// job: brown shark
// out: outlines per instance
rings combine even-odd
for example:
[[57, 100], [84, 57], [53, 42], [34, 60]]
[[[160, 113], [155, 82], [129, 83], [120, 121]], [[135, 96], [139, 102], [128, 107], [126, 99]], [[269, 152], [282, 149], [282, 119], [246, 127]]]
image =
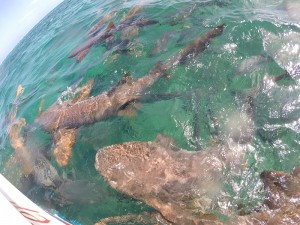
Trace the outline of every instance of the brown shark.
[[300, 224], [300, 167], [296, 167], [292, 173], [288, 173], [281, 171], [277, 171], [271, 170], [262, 172], [260, 176], [267, 194], [264, 201], [264, 205], [259, 209], [249, 215], [241, 216], [236, 220], [236, 224], [246, 225], [255, 224], [274, 224], [278, 225], [293, 224]]
[[91, 35], [95, 34], [93, 33], [98, 31], [97, 30], [101, 27], [102, 27], [111, 19], [115, 16], [116, 16], [117, 12], [117, 11], [113, 10], [115, 11], [112, 11], [107, 14], [103, 17], [95, 24], [87, 31], [87, 34]]
[[121, 20], [121, 21], [125, 21], [134, 17], [138, 13], [142, 10], [143, 6], [143, 4], [141, 1], [139, 5], [137, 5], [133, 6], [129, 11], [129, 12], [124, 15]]
[[[34, 179], [36, 180], [35, 182], [44, 186], [55, 186], [55, 182], [57, 183], [60, 179], [56, 171], [52, 166], [49, 161], [42, 153], [38, 151], [33, 153], [30, 151], [26, 145], [26, 142], [24, 138], [21, 134], [22, 129], [26, 123], [24, 118], [16, 119], [16, 115], [17, 107], [12, 108], [11, 112], [9, 134], [10, 141], [12, 146], [15, 150], [18, 159], [22, 168], [22, 171], [25, 176], [32, 174]], [[67, 165], [72, 153], [73, 146], [75, 142], [75, 138], [77, 133], [77, 129], [60, 129], [54, 132], [54, 155], [58, 164], [62, 166]], [[93, 83], [92, 79], [81, 88], [78, 96], [72, 100], [72, 104], [73, 103], [86, 99], [89, 95], [91, 91]], [[17, 98], [20, 94], [18, 89]], [[39, 112], [43, 109], [40, 107]]]
[[[83, 125], [91, 124], [117, 114], [119, 110], [129, 103], [140, 98], [146, 89], [153, 85], [158, 79], [166, 74], [166, 70], [170, 69], [174, 64], [174, 57], [165, 64], [157, 63], [146, 76], [135, 80], [128, 76], [125, 76], [122, 80], [116, 87], [109, 91], [104, 92], [94, 97], [72, 104], [68, 103], [64, 103], [60, 105], [56, 104], [52, 106], [38, 117], [35, 122], [43, 127], [46, 131], [53, 132], [59, 129], [66, 128], [77, 128]], [[222, 34], [224, 24], [217, 27], [211, 30], [202, 37], [198, 38], [188, 46], [177, 54], [175, 58], [177, 64], [183, 62], [183, 58], [190, 54], [193, 58], [200, 52], [204, 50], [213, 38], [221, 34]]]
[[193, 4], [193, 5], [188, 4], [188, 6], [186, 7], [181, 8], [174, 16], [173, 15], [169, 22], [170, 25], [172, 26], [176, 25], [180, 22], [184, 20], [190, 16], [198, 7], [197, 7], [198, 5], [197, 4]]
[[[105, 36], [105, 31], [101, 33], [105, 25], [106, 24], [107, 24], [109, 20], [116, 16], [117, 12], [117, 10], [115, 10], [108, 13], [103, 17], [87, 31], [88, 36], [89, 34], [89, 39], [86, 41], [80, 46], [73, 50], [69, 57], [74, 57], [76, 54], [76, 61], [79, 62], [88, 54], [92, 46], [102, 41], [112, 37], [112, 35]], [[131, 26], [130, 27], [130, 23], [134, 21], [134, 18], [138, 12], [140, 12], [142, 8], [142, 1], [140, 4], [133, 7], [125, 14], [121, 20], [121, 23], [129, 25], [128, 27], [122, 28], [125, 33], [128, 34], [134, 32], [137, 34], [138, 32], [139, 27], [135, 25]], [[144, 26], [150, 24], [146, 24], [144, 20]], [[122, 31], [122, 36], [124, 36], [123, 33]]]
[[173, 36], [177, 33], [176, 29], [175, 31], [169, 31], [164, 33], [156, 42], [155, 47], [151, 50], [150, 55], [153, 56], [158, 54], [167, 50], [167, 45], [172, 36]]
[[19, 120], [15, 119], [11, 125], [9, 131], [9, 136], [11, 144], [14, 149], [20, 165], [22, 169], [23, 175], [26, 177], [32, 176], [34, 182], [44, 187], [54, 187], [61, 183], [61, 179], [58, 174], [56, 170], [50, 163], [42, 153], [38, 152], [32, 153], [27, 147], [24, 139], [21, 134], [21, 130], [25, 125], [25, 121], [23, 118]]
[[239, 167], [243, 162], [245, 148], [241, 148], [237, 152], [237, 148], [233, 148], [228, 145], [218, 145], [201, 151], [195, 152], [187, 151], [176, 147], [172, 138], [158, 135], [155, 141], [143, 142], [130, 142], [109, 146], [99, 150], [96, 155], [95, 166], [97, 170], [108, 182], [112, 187], [119, 191], [144, 202], [160, 212], [165, 219], [174, 224], [213, 224], [218, 221], [215, 216], [209, 212], [213, 205], [213, 199], [220, 195], [222, 184], [224, 180], [224, 169], [229, 167], [234, 168]]
[[67, 103], [60, 105], [56, 104], [51, 107], [40, 115], [35, 121], [37, 123], [43, 127], [46, 131], [53, 132], [62, 128], [77, 128], [83, 125], [91, 124], [97, 121], [102, 120], [114, 115], [117, 115], [117, 113], [123, 106], [132, 101], [139, 98], [139, 96], [159, 78], [164, 75], [165, 68], [161, 63], [157, 63], [147, 75], [141, 78], [134, 80], [127, 75], [126, 75], [116, 87], [97, 96], [72, 104]]
[[112, 30], [114, 30], [116, 29], [113, 23], [110, 23], [105, 31], [97, 33], [96, 35], [91, 37], [81, 45], [73, 50], [69, 55], [68, 57], [71, 58], [75, 56], [81, 52], [85, 51], [85, 50], [90, 48], [94, 45], [101, 42], [112, 36]]
[[142, 19], [141, 19], [134, 21], [130, 21], [132, 20], [122, 22], [118, 25], [116, 26], [112, 23], [110, 23], [105, 31], [97, 33], [96, 35], [91, 37], [81, 45], [73, 50], [69, 55], [68, 57], [71, 58], [75, 56], [79, 53], [93, 46], [94, 45], [102, 42], [113, 35], [113, 33], [124, 29], [131, 26], [136, 26], [141, 27], [158, 23], [158, 21], [154, 20]]
[[[261, 172], [260, 177], [267, 193], [264, 199], [262, 206], [244, 215], [230, 215], [227, 221], [220, 221], [216, 218], [211, 216], [209, 218], [199, 215], [199, 196], [204, 193], [199, 187], [199, 182], [193, 181], [193, 185], [189, 185], [184, 179], [196, 179], [192, 176], [190, 168], [202, 176], [196, 178], [200, 180], [204, 179], [202, 184], [205, 184], [208, 175], [215, 164], [208, 166], [204, 164], [205, 158], [201, 161], [191, 161], [187, 164], [177, 156], [176, 161], [170, 161], [173, 157], [162, 148], [163, 152], [157, 152], [158, 145], [165, 146], [170, 150], [171, 146], [167, 140], [162, 143], [160, 141], [144, 143], [142, 146], [137, 143], [129, 143], [107, 147], [97, 152], [95, 168], [108, 180], [112, 187], [137, 199], [142, 200], [157, 209], [158, 213], [138, 215], [128, 215], [101, 219], [96, 225], [104, 225], [111, 222], [125, 222], [132, 221], [140, 222], [141, 218], [146, 217], [149, 221], [151, 216], [152, 224], [172, 224], [233, 225], [276, 224], [280, 225], [293, 224], [300, 224], [300, 167], [296, 167], [292, 173], [272, 170]], [[217, 182], [220, 177], [218, 176], [210, 179], [206, 190], [214, 191], [210, 187], [211, 182]], [[195, 166], [202, 164], [204, 167], [199, 171], [189, 165], [193, 162]], [[149, 168], [149, 161], [153, 157], [153, 167]], [[145, 151], [146, 145], [150, 145], [150, 151]], [[172, 183], [167, 185], [172, 179], [178, 179]], [[176, 163], [166, 165], [165, 162], [169, 162]], [[176, 173], [171, 176], [172, 169]], [[193, 156], [199, 159], [203, 158], [198, 156]], [[212, 161], [207, 161], [206, 164], [212, 163]], [[206, 159], [209, 159], [209, 153]], [[161, 213], [162, 217], [158, 218]], [[198, 155], [202, 155], [199, 151]]]
[[185, 63], [185, 60], [186, 62], [188, 58], [193, 58], [195, 57], [206, 49], [210, 43], [212, 39], [222, 34], [225, 24], [222, 24], [218, 26], [208, 31], [208, 32], [201, 36], [195, 39], [190, 45], [183, 49], [176, 55], [169, 60], [168, 65], [172, 66]]
[[[60, 166], [66, 166], [68, 163], [71, 157], [74, 143], [76, 142], [77, 129], [73, 128], [70, 129], [66, 128], [62, 128], [64, 129], [59, 129], [54, 132], [54, 155], [57, 162]], [[93, 84], [94, 80], [90, 80], [82, 87], [78, 96], [72, 100], [71, 104], [82, 101], [88, 98], [92, 89]]]

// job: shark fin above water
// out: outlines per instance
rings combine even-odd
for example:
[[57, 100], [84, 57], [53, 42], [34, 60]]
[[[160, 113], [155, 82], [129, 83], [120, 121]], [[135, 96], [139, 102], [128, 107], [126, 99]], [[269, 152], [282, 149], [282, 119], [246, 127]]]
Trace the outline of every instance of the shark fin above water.
[[113, 22], [110, 22], [107, 27], [106, 30], [110, 30], [116, 28]]

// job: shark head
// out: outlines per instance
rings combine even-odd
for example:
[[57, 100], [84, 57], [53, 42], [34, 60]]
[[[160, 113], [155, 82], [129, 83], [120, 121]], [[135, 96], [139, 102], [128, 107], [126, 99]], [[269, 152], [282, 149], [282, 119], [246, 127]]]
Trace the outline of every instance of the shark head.
[[223, 32], [223, 31], [225, 24], [220, 24], [222, 25], [219, 25], [213, 29], [213, 33], [211, 37], [215, 37], [220, 36]]
[[142, 165], [137, 161], [147, 155], [147, 151], [148, 149], [146, 144], [134, 142], [119, 144], [110, 146], [102, 149], [97, 153], [96, 160], [96, 166], [97, 170], [101, 172], [101, 173], [109, 182], [113, 187], [120, 187], [120, 185], [129, 180], [129, 176], [132, 179], [136, 179], [138, 175], [136, 172], [138, 171], [138, 167]]
[[180, 224], [195, 224], [205, 217], [212, 218], [207, 215], [207, 209], [211, 207], [213, 203], [212, 199], [220, 192], [220, 181], [222, 178], [222, 163], [220, 159], [210, 151], [206, 151], [192, 152], [180, 149], [175, 146], [173, 139], [159, 134], [155, 141], [141, 142], [130, 142], [104, 147], [97, 152], [95, 166], [98, 171], [113, 188], [132, 197], [142, 201], [151, 206], [161, 213], [168, 220], [174, 222], [180, 221]]

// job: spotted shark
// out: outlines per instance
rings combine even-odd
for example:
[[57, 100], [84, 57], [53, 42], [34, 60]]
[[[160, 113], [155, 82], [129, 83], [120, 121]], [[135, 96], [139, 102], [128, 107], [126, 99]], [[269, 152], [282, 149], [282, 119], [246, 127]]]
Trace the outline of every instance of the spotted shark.
[[222, 184], [224, 181], [224, 170], [230, 167], [238, 167], [244, 162], [243, 158], [245, 151], [245, 147], [242, 147], [238, 150], [227, 145], [219, 145], [200, 151], [193, 152], [181, 149], [177, 146], [172, 138], [161, 135], [158, 135], [155, 141], [141, 142], [129, 142], [105, 147], [99, 150], [96, 155], [95, 168], [113, 188], [129, 196], [142, 201], [154, 208], [169, 222], [173, 224], [215, 224], [217, 218], [209, 212], [213, 207], [213, 199], [220, 195]]
[[[95, 167], [113, 188], [134, 198], [143, 201], [156, 209], [159, 213], [152, 215], [147, 214], [147, 218], [152, 217], [153, 224], [184, 224], [223, 225], [284, 224], [299, 224], [300, 220], [300, 167], [296, 167], [291, 174], [283, 171], [268, 170], [261, 173], [260, 178], [266, 192], [262, 205], [251, 212], [235, 215], [231, 214], [225, 222], [209, 213], [208, 207], [211, 203], [212, 196], [217, 194], [220, 190], [219, 184], [223, 179], [220, 171], [225, 168], [227, 163], [233, 159], [230, 155], [230, 149], [226, 147], [222, 148], [211, 148], [198, 152], [189, 152], [177, 148], [169, 137], [159, 135], [155, 141], [145, 142], [131, 142], [110, 146], [99, 150], [96, 156]], [[123, 222], [135, 220], [140, 221], [142, 215], [133, 215], [129, 218], [123, 217], [109, 217], [101, 220], [95, 224], [103, 225], [115, 220]]]

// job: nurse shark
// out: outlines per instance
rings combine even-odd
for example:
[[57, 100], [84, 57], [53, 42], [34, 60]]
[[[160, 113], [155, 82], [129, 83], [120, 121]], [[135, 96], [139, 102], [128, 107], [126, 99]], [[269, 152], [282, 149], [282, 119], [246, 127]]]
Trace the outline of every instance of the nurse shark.
[[[104, 119], [117, 115], [132, 103], [140, 99], [145, 91], [150, 87], [160, 78], [167, 75], [167, 71], [174, 66], [185, 62], [188, 57], [193, 58], [203, 51], [207, 48], [212, 39], [222, 34], [224, 26], [224, 23], [210, 30], [203, 35], [195, 39], [192, 43], [182, 50], [176, 55], [167, 60], [165, 64], [157, 62], [146, 76], [136, 79], [131, 78], [127, 73], [115, 87], [96, 96], [88, 98], [84, 100], [73, 102], [74, 103], [66, 102], [59, 104], [55, 103], [49, 108], [43, 112], [36, 118], [35, 123], [42, 127], [46, 131], [53, 133], [55, 137], [66, 137], [68, 140], [59, 143], [69, 143], [71, 145], [76, 140], [70, 141], [74, 136], [73, 131], [81, 126], [91, 124]], [[66, 165], [69, 160], [65, 160], [65, 162], [59, 165]], [[69, 136], [64, 133], [68, 132]]]
[[46, 131], [54, 134], [54, 155], [59, 166], [63, 166], [67, 165], [72, 154], [72, 149], [76, 139], [77, 128], [84, 125], [88, 125], [122, 113], [126, 108], [136, 101], [142, 98], [145, 91], [150, 87], [160, 78], [167, 75], [167, 71], [174, 66], [185, 62], [181, 60], [187, 56], [194, 57], [208, 47], [212, 39], [222, 34], [224, 26], [223, 24], [210, 30], [206, 33], [198, 38], [175, 56], [169, 60], [164, 64], [160, 62], [156, 63], [147, 75], [136, 80], [131, 78], [127, 73], [115, 87], [94, 97], [88, 97], [90, 93], [93, 81], [89, 82], [81, 88], [78, 96], [72, 100], [60, 103], [55, 103], [37, 117], [33, 124], [25, 125], [25, 120], [15, 118], [16, 113], [11, 113], [11, 117], [9, 135], [12, 147], [14, 148], [17, 156], [22, 167], [22, 171], [25, 177], [28, 177], [30, 181], [44, 188], [49, 188], [67, 200], [68, 193], [62, 192], [69, 188], [64, 187], [69, 183], [77, 184], [76, 182], [66, 180], [60, 176], [47, 157], [42, 151], [37, 152], [33, 152], [27, 144], [26, 138], [31, 136], [29, 135], [23, 135], [22, 130], [24, 127], [24, 134], [29, 131], [37, 125]]

